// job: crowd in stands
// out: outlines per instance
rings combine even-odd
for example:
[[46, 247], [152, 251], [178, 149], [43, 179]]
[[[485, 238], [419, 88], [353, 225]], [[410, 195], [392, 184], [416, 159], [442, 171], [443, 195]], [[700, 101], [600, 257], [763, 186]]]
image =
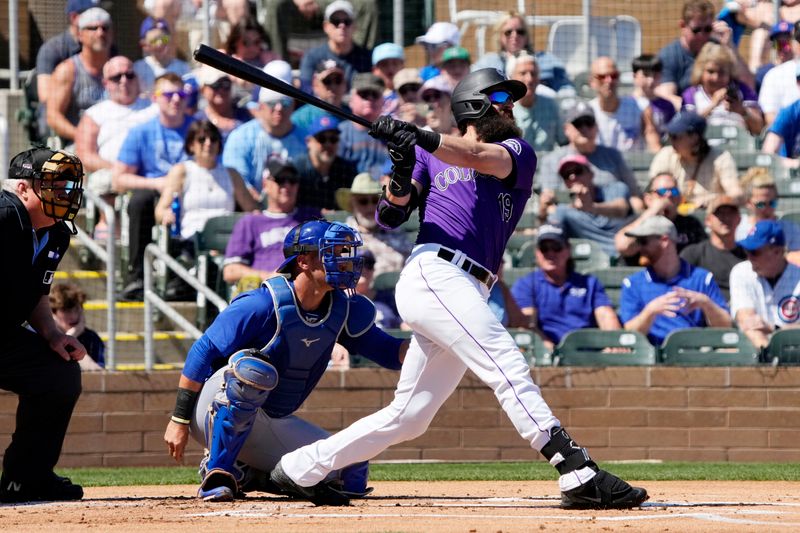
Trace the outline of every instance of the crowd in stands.
[[[737, 325], [760, 348], [773, 330], [800, 324], [800, 226], [780, 217], [778, 186], [800, 162], [800, 10], [794, 1], [785, 1], [777, 21], [762, 2], [730, 1], [720, 13], [709, 0], [685, 0], [674, 38], [656, 54], [644, 54], [625, 66], [610, 57], [595, 57], [587, 76], [593, 97], [583, 98], [559, 57], [534, 48], [524, 16], [511, 12], [495, 25], [496, 49], [479, 57], [463, 46], [457, 25], [437, 21], [415, 42], [424, 49], [425, 67], [409, 68], [401, 45], [376, 42], [377, 7], [366, 0], [220, 0], [214, 3], [214, 37], [220, 49], [371, 123], [384, 113], [440, 133], [458, 133], [449, 105], [454, 87], [472, 69], [495, 68], [526, 85], [527, 93], [513, 108], [521, 136], [536, 149], [539, 160], [530, 212], [536, 224], [523, 230], [535, 247], [536, 268], [492, 296], [508, 325], [529, 327], [551, 348], [573, 329], [585, 327], [638, 330], [658, 345], [674, 328]], [[281, 242], [289, 229], [301, 220], [341, 212], [362, 233], [369, 256], [358, 292], [374, 296], [373, 277], [400, 270], [413, 245], [413, 233], [383, 231], [375, 225], [374, 210], [390, 165], [385, 144], [371, 137], [365, 127], [205, 66], [193, 66], [179, 58], [175, 29], [178, 21], [201, 16], [175, 0], [145, 1], [150, 13], [138, 31], [141, 58], [118, 56], [112, 19], [96, 0], [67, 1], [68, 29], [44, 44], [36, 60], [42, 128], [65, 147], [75, 149], [89, 173], [88, 188], [110, 202], [125, 196], [130, 246], [123, 300], [142, 300], [144, 247], [152, 241], [154, 226], [170, 232], [191, 258], [193, 238], [211, 217], [242, 212], [227, 246], [222, 278], [232, 285], [267, 279], [282, 260]], [[618, 308], [595, 277], [576, 271], [569, 242], [576, 239], [592, 240], [613, 264], [644, 267], [623, 282]], [[769, 168], [741, 168], [738, 152], [708, 135], [714, 127], [731, 127], [777, 161]], [[379, 307], [389, 328], [400, 325], [390, 296]], [[738, 48], [744, 30], [752, 33], [748, 58]], [[108, 231], [102, 217], [94, 229], [95, 238], [104, 240]], [[632, 153], [645, 157], [647, 168], [632, 169]], [[622, 70], [632, 72], [633, 86], [622, 85]]]

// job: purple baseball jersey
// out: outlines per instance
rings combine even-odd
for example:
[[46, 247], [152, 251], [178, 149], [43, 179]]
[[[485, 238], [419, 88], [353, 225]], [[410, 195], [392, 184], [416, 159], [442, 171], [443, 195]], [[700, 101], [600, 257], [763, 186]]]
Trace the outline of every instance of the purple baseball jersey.
[[321, 217], [320, 211], [315, 208], [299, 207], [292, 212], [287, 214], [265, 212], [261, 214], [249, 214], [242, 217], [235, 225], [226, 248], [224, 264], [241, 263], [258, 270], [273, 271], [281, 264], [284, 258], [283, 251], [283, 240], [291, 228], [304, 221]]
[[533, 178], [537, 163], [537, 158], [531, 146], [521, 138], [512, 138], [495, 144], [503, 146], [512, 157], [514, 168], [510, 176], [502, 180], [496, 177], [479, 173], [473, 169], [458, 167], [446, 164], [424, 150], [417, 148], [417, 161], [412, 178], [423, 185], [425, 200], [424, 213], [416, 244], [435, 243], [464, 253], [494, 273], [499, 270], [507, 242], [515, 228], [531, 195]]

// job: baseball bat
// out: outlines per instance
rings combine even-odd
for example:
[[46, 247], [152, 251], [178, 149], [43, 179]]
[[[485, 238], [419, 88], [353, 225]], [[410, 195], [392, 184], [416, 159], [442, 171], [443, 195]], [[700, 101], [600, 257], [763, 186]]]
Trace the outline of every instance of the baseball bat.
[[267, 88], [299, 101], [322, 109], [342, 119], [354, 122], [368, 129], [373, 125], [368, 120], [345, 111], [339, 107], [324, 101], [293, 86], [255, 67], [206, 45], [200, 44], [193, 54], [195, 60], [233, 76], [255, 84], [261, 87]]

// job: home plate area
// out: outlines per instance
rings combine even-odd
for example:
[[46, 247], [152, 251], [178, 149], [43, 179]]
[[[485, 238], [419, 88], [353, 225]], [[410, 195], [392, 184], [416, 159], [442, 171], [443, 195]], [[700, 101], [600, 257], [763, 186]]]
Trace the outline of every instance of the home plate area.
[[174, 532], [223, 531], [240, 532], [246, 527], [256, 531], [371, 532], [521, 532], [553, 530], [559, 533], [585, 531], [631, 531], [729, 532], [800, 531], [800, 483], [786, 482], [683, 481], [639, 483], [650, 492], [650, 500], [638, 509], [619, 511], [564, 511], [558, 507], [560, 499], [555, 482], [494, 482], [376, 482], [374, 495], [362, 500], [354, 500], [350, 507], [317, 507], [308, 502], [259, 493], [231, 503], [206, 503], [195, 499], [195, 486], [109, 487], [89, 487], [84, 501], [0, 506], [0, 518], [4, 531], [68, 532], [73, 531], [165, 531]]

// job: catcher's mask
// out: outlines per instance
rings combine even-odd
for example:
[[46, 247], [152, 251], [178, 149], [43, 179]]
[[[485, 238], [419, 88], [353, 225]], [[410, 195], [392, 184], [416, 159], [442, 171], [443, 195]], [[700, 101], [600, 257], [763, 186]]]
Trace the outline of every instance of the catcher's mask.
[[361, 275], [363, 264], [363, 258], [358, 256], [357, 250], [363, 243], [357, 230], [338, 222], [330, 222], [323, 219], [304, 222], [291, 229], [285, 238], [283, 250], [285, 261], [278, 267], [277, 272], [284, 273], [291, 273], [295, 260], [299, 254], [317, 252], [326, 274], [326, 282], [332, 287], [338, 289], [354, 289]]
[[[53, 219], [71, 223], [81, 207], [83, 192], [82, 186], [84, 174], [83, 166], [79, 158], [72, 153], [61, 150], [54, 151], [48, 148], [38, 147], [23, 152], [14, 157], [11, 162], [9, 172], [9, 178], [31, 180], [34, 192], [40, 200], [44, 214]], [[72, 233], [77, 233], [73, 222]]]

